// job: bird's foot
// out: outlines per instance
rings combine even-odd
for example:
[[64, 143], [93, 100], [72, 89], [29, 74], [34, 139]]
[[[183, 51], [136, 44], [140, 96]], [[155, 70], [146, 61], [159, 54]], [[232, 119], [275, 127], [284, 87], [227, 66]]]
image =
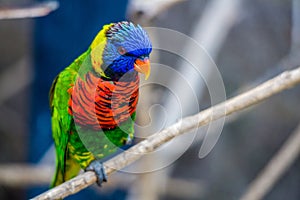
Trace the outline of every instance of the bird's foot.
[[101, 160], [95, 160], [91, 162], [85, 170], [86, 171], [93, 171], [96, 173], [97, 179], [97, 183], [99, 187], [100, 185], [100, 188], [103, 182], [107, 182], [107, 176], [104, 170], [104, 168], [102, 162], [99, 161]]

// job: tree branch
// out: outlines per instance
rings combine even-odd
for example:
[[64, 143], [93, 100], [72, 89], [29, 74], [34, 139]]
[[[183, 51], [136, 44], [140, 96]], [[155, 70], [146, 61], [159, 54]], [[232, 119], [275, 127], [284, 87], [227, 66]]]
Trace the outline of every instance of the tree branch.
[[55, 167], [47, 166], [39, 166], [24, 164], [1, 164], [0, 167], [0, 184], [3, 185], [11, 187], [22, 187], [30, 185], [31, 186], [35, 186], [43, 184], [45, 184], [49, 185], [51, 180], [51, 174], [53, 174], [54, 168]]
[[51, 12], [55, 10], [59, 7], [59, 3], [56, 1], [49, 1], [47, 2], [39, 3], [35, 3], [31, 5], [22, 7], [18, 6], [12, 7], [0, 7], [0, 20], [7, 19], [16, 19], [29, 18], [40, 17], [48, 15]]
[[260, 173], [255, 180], [251, 183], [249, 187], [245, 193], [239, 200], [258, 200], [262, 199], [277, 181], [292, 164], [298, 156], [300, 152], [300, 123], [297, 128], [287, 140], [283, 145], [276, 155], [272, 158], [266, 166]]
[[[108, 176], [117, 170], [118, 170], [127, 166], [137, 160], [145, 154], [152, 152], [159, 147], [175, 137], [188, 132], [201, 126], [208, 125], [211, 121], [216, 120], [254, 105], [282, 91], [290, 88], [300, 83], [300, 67], [296, 68], [296, 69], [282, 73], [274, 78], [267, 81], [251, 90], [205, 110], [193, 116], [187, 117], [165, 129], [152, 135], [146, 139], [127, 150], [104, 163], [105, 170]], [[60, 185], [41, 194], [33, 199], [35, 200], [56, 199], [63, 198], [72, 194], [76, 193], [92, 184], [97, 180], [94, 172], [86, 172]]]
[[186, 1], [184, 0], [163, 0], [165, 1], [157, 0], [146, 1], [142, 0], [130, 0], [129, 3], [127, 14], [130, 19], [140, 24], [146, 25], [147, 24], [156, 17], [171, 7], [177, 4]]

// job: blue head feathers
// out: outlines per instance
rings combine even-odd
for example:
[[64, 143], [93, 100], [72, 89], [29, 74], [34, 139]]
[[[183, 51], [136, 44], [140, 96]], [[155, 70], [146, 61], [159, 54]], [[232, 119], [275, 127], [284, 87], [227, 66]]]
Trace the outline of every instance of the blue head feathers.
[[106, 76], [113, 80], [117, 80], [125, 74], [134, 74], [138, 73], [134, 69], [134, 67], [136, 60], [147, 60], [152, 50], [151, 42], [146, 32], [139, 25], [135, 25], [130, 22], [124, 21], [113, 24], [106, 32], [107, 43], [105, 48], [103, 52], [103, 64], [102, 68]]

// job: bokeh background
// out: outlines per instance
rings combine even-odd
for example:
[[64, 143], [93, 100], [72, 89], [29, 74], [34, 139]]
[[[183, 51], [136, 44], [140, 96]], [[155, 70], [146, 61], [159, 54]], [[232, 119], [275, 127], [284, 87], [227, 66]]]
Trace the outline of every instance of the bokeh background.
[[[48, 92], [52, 82], [56, 75], [86, 49], [94, 37], [104, 24], [127, 19], [145, 26], [162, 27], [176, 30], [193, 38], [206, 49], [216, 63], [224, 81], [227, 97], [232, 97], [282, 72], [300, 66], [300, 4], [299, 0], [184, 0], [125, 0], [121, 1], [65, 0], [59, 2], [59, 7], [52, 12], [41, 17], [27, 19], [0, 19], [0, 26], [0, 153], [0, 199], [27, 199], [47, 190], [54, 168], [54, 150], [52, 146], [50, 115], [48, 104]], [[221, 137], [211, 153], [203, 159], [197, 158], [202, 137], [196, 138], [192, 146], [172, 165], [152, 173], [138, 174], [117, 173], [110, 177], [109, 182], [100, 189], [94, 186], [66, 199], [209, 199], [213, 200], [240, 199], [248, 189], [250, 184], [260, 173], [297, 127], [300, 119], [300, 87], [296, 86], [273, 97], [258, 105], [227, 118]], [[263, 198], [269, 200], [300, 200], [300, 161], [298, 156], [270, 189]], [[151, 92], [147, 102], [140, 102], [138, 124], [150, 124], [149, 118], [143, 115], [153, 103], [168, 105], [168, 92], [165, 88], [155, 86], [145, 89], [143, 95], [148, 96], [147, 92]], [[25, 0], [0, 0], [0, 17], [4, 8], [30, 8], [34, 6], [41, 6], [47, 9], [44, 2]], [[156, 62], [165, 64], [180, 71], [183, 64], [181, 59], [165, 52], [156, 51], [151, 59]], [[203, 81], [199, 80], [199, 84], [194, 85], [194, 90], [198, 92], [200, 110], [210, 106], [210, 98]], [[150, 80], [168, 79], [171, 84], [177, 81], [154, 72]], [[174, 46], [180, 50], [188, 49], [188, 45], [174, 42]], [[193, 109], [188, 105], [180, 105], [187, 110], [184, 115], [193, 114]], [[171, 154], [178, 144], [168, 146]], [[143, 163], [135, 163], [139, 167], [143, 168]], [[150, 159], [145, 165], [156, 161]], [[175, 121], [177, 117], [169, 116]]]

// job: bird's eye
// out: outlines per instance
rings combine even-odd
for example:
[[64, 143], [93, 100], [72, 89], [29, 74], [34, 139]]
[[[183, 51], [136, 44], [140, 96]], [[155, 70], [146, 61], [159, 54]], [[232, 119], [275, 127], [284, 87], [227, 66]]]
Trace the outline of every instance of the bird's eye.
[[126, 52], [124, 55], [131, 57], [137, 58], [135, 57], [138, 57], [133, 54], [129, 52]]
[[118, 51], [120, 54], [121, 55], [127, 54], [125, 53], [127, 52], [124, 47], [118, 47]]

